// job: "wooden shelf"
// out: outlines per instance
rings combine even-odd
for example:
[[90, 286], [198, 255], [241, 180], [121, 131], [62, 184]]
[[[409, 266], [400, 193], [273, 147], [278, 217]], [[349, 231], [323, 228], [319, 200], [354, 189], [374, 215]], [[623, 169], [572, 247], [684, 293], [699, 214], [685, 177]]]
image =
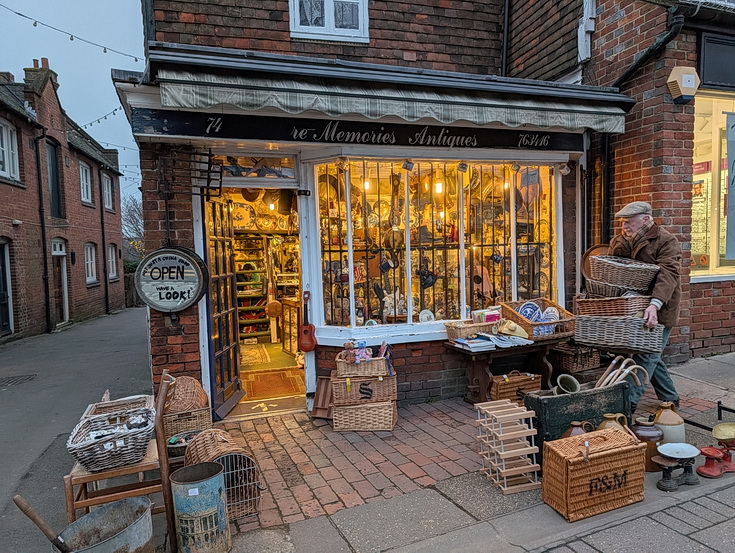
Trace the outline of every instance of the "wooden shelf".
[[263, 306], [238, 306], [238, 311], [254, 311], [263, 310], [265, 309], [265, 305], [261, 305]]
[[260, 331], [244, 333], [239, 333], [239, 337], [241, 338], [245, 338], [261, 336], [270, 336], [270, 330], [266, 330], [268, 331]]
[[249, 325], [262, 324], [270, 322], [270, 318], [266, 317], [264, 318], [252, 319], [242, 320], [238, 319], [238, 324], [243, 325]]

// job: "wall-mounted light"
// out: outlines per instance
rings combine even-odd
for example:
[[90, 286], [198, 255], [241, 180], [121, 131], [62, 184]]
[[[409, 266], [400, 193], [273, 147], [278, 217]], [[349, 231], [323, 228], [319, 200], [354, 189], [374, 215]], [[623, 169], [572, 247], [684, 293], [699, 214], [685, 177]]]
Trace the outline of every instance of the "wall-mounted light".
[[559, 171], [561, 175], [566, 176], [570, 174], [571, 170], [571, 169], [568, 164], [567, 165], [566, 163], [559, 166]]
[[272, 211], [275, 210], [275, 205], [274, 203], [270, 203], [269, 205], [269, 209]]
[[443, 211], [442, 210], [439, 214], [440, 219], [444, 219], [445, 215], [445, 212]]
[[518, 172], [520, 169], [521, 168], [519, 164], [518, 163], [514, 163], [511, 165], [511, 169], [515, 172]]
[[694, 68], [677, 66], [673, 68], [671, 73], [667, 80], [667, 84], [673, 100], [674, 104], [685, 104], [692, 101], [700, 85], [700, 78]]
[[364, 183], [364, 190], [369, 190], [370, 186], [370, 184], [369, 180], [365, 180]]
[[443, 191], [443, 183], [441, 182], [436, 182], [435, 185], [435, 190], [436, 194], [441, 194]]
[[412, 171], [414, 167], [414, 162], [412, 162], [412, 161], [408, 159], [403, 161], [402, 167], [403, 169], [408, 171]]

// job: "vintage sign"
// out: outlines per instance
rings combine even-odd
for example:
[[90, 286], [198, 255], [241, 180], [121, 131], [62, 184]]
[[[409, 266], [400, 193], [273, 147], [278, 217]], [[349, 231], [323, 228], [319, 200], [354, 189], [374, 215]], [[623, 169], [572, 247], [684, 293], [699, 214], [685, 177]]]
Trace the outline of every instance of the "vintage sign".
[[476, 149], [499, 148], [552, 151], [583, 151], [583, 134], [573, 133], [525, 130], [386, 123], [259, 116], [159, 110], [133, 108], [132, 125], [134, 134], [183, 136], [261, 140], [284, 142], [384, 146], [437, 147], [449, 150], [464, 148]]
[[205, 292], [208, 277], [204, 263], [200, 257], [192, 251], [181, 248], [164, 248], [155, 251], [145, 257], [139, 264], [135, 274], [135, 285], [141, 300], [157, 311], [169, 313], [182, 311], [198, 302]]

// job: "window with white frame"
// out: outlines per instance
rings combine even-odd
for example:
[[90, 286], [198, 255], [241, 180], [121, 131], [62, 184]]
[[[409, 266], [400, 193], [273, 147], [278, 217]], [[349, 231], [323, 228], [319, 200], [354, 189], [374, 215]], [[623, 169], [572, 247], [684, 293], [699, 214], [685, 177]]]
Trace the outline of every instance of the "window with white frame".
[[5, 177], [15, 180], [19, 180], [19, 166], [18, 157], [17, 134], [16, 129], [5, 120], [0, 119], [0, 177]]
[[96, 245], [92, 243], [86, 243], [84, 247], [85, 259], [86, 282], [87, 284], [98, 282], [96, 264]]
[[118, 278], [116, 261], [117, 257], [117, 247], [113, 244], [109, 244], [107, 254], [108, 252], [108, 278], [113, 279]]
[[87, 164], [80, 162], [80, 176], [81, 198], [82, 202], [92, 203], [91, 169]]
[[109, 210], [113, 210], [114, 206], [114, 200], [112, 180], [109, 175], [103, 174], [102, 176], [104, 199], [104, 207]]
[[369, 43], [368, 24], [368, 0], [290, 0], [290, 23], [291, 37], [333, 41], [356, 42]]

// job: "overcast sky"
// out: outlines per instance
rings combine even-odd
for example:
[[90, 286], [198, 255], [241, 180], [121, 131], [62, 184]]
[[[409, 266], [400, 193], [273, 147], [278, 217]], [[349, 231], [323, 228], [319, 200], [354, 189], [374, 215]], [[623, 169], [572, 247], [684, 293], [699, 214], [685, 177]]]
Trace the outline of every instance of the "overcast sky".
[[[127, 69], [140, 71], [144, 69], [142, 20], [140, 0], [0, 0], [0, 70], [13, 73], [17, 82], [23, 82], [23, 68], [33, 66], [33, 59], [48, 58], [50, 67], [58, 74], [60, 101], [67, 114], [79, 125], [85, 125], [121, 106], [110, 77], [111, 68]], [[126, 177], [120, 183], [123, 194], [137, 194], [140, 181], [137, 149], [124, 113], [119, 109], [117, 114], [84, 129], [105, 147], [119, 149], [119, 162]], [[81, 38], [139, 58], [137, 64], [133, 59], [84, 43]], [[75, 36], [73, 42], [66, 34], [44, 27], [41, 23], [55, 27]], [[11, 11], [21, 13], [40, 22], [35, 28], [32, 21], [17, 15]]]

